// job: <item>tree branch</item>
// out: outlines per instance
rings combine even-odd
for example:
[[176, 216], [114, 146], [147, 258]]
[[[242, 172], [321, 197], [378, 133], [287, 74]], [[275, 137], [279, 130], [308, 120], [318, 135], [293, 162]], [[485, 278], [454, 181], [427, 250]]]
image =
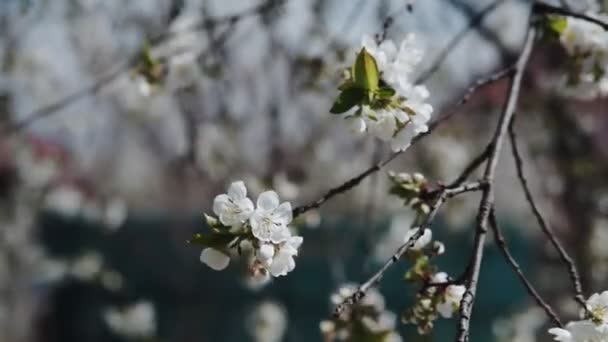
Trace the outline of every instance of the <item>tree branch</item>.
[[474, 250], [470, 265], [468, 278], [466, 284], [467, 289], [462, 299], [460, 307], [460, 319], [458, 332], [455, 340], [459, 342], [464, 342], [468, 341], [470, 326], [470, 321], [476, 293], [477, 285], [483, 257], [484, 245], [488, 228], [488, 220], [491, 209], [494, 204], [494, 194], [493, 187], [495, 171], [501, 150], [508, 128], [509, 123], [514, 113], [518, 100], [522, 77], [533, 47], [536, 34], [536, 29], [531, 24], [528, 28], [524, 46], [515, 67], [515, 72], [512, 77], [508, 97], [495, 132], [491, 142], [492, 148], [485, 169], [483, 180], [488, 182], [482, 193], [477, 220], [477, 226], [474, 245]]
[[552, 320], [554, 324], [560, 327], [564, 327], [560, 319], [547, 302], [539, 295], [537, 291], [527, 278], [518, 263], [510, 252], [505, 239], [498, 225], [494, 210], [492, 210], [490, 214], [489, 221], [495, 237], [495, 241], [499, 249], [502, 253], [506, 261], [517, 275], [531, 297], [533, 297], [537, 304], [544, 310], [548, 317]]
[[587, 308], [583, 294], [579, 273], [573, 260], [564, 248], [553, 230], [548, 224], [542, 215], [534, 199], [524, 172], [524, 165], [517, 143], [517, 137], [514, 128], [514, 120], [509, 126], [509, 133], [513, 157], [514, 157], [517, 175], [525, 195], [527, 201], [541, 229], [550, 241], [558, 253], [562, 262], [567, 265], [569, 274], [575, 294], [575, 300], [585, 309]]
[[425, 229], [429, 227], [431, 223], [434, 219], [443, 203], [450, 198], [468, 192], [481, 190], [485, 187], [485, 183], [481, 182], [464, 183], [455, 188], [444, 188], [440, 189], [433, 203], [430, 207], [429, 213], [419, 227], [418, 231], [400, 246], [390, 259], [388, 259], [382, 267], [364, 283], [360, 286], [354, 294], [347, 298], [340, 304], [335, 307], [334, 312], [334, 316], [338, 317], [350, 306], [355, 304], [361, 300], [369, 289], [380, 282], [385, 272], [403, 256], [422, 236]]
[[[337, 195], [344, 193], [358, 185], [360, 182], [370, 175], [378, 171], [391, 162], [405, 151], [401, 151], [393, 152], [388, 158], [370, 167], [359, 174], [340, 185], [329, 190], [317, 200], [294, 208], [293, 213], [294, 218], [310, 210], [318, 208], [330, 199]], [[513, 71], [513, 66], [509, 66], [494, 73], [489, 76], [476, 81], [466, 89], [460, 99], [452, 106], [452, 110], [429, 125], [429, 130], [415, 137], [412, 141], [413, 145], [429, 134], [442, 123], [458, 112], [459, 108], [466, 103], [475, 92], [480, 88], [486, 85], [497, 81], [509, 75]]]
[[574, 12], [566, 8], [553, 6], [542, 2], [538, 2], [534, 4], [533, 9], [534, 12], [540, 14], [554, 14], [581, 19], [595, 24], [599, 26], [608, 31], [608, 23], [602, 21], [596, 18], [583, 14]]

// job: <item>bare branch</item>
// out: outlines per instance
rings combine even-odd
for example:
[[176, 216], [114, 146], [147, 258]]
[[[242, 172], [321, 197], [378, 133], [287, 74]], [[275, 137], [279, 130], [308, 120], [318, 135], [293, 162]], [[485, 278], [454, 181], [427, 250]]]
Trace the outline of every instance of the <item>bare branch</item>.
[[471, 18], [466, 26], [453, 37], [437, 55], [435, 59], [427, 69], [416, 79], [415, 83], [418, 84], [423, 83], [429, 79], [440, 67], [448, 56], [461, 41], [466, 37], [468, 33], [475, 29], [482, 23], [483, 19], [499, 7], [506, 0], [499, 0], [489, 4]]
[[536, 34], [536, 30], [531, 24], [528, 28], [524, 46], [515, 68], [515, 72], [512, 77], [508, 97], [492, 140], [491, 144], [492, 148], [488, 160], [484, 174], [483, 180], [488, 182], [482, 193], [482, 197], [477, 218], [477, 228], [475, 236], [474, 249], [470, 265], [468, 269], [467, 289], [462, 299], [460, 307], [460, 319], [458, 333], [455, 340], [459, 342], [464, 342], [468, 341], [470, 326], [470, 322], [484, 250], [484, 246], [488, 228], [488, 220], [491, 209], [494, 204], [494, 196], [493, 187], [495, 171], [504, 140], [507, 132], [509, 123], [515, 111], [518, 100], [522, 77], [533, 47]]
[[517, 136], [514, 129], [514, 120], [509, 126], [509, 132], [513, 157], [514, 157], [517, 175], [528, 203], [541, 229], [550, 241], [559, 254], [561, 260], [568, 268], [568, 270], [575, 294], [575, 300], [585, 309], [587, 308], [583, 294], [579, 273], [573, 260], [564, 248], [553, 230], [548, 224], [542, 215], [530, 190], [524, 171], [524, 164], [517, 143]]
[[540, 295], [524, 274], [520, 266], [511, 253], [508, 247], [505, 239], [498, 225], [494, 210], [492, 210], [490, 214], [489, 221], [495, 237], [495, 241], [506, 261], [517, 275], [529, 294], [544, 311], [554, 324], [560, 327], [564, 327], [560, 319], [551, 307]]

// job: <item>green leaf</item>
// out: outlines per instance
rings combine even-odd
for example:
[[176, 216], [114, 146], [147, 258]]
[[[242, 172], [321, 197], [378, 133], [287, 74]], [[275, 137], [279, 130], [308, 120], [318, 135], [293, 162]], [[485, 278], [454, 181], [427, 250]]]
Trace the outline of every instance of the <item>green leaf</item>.
[[216, 234], [207, 234], [197, 233], [191, 238], [193, 239], [188, 240], [188, 243], [197, 245], [205, 247], [210, 247], [215, 248], [220, 250], [225, 249], [230, 242], [236, 238], [232, 235]]
[[364, 91], [366, 90], [354, 87], [345, 89], [341, 92], [336, 100], [330, 109], [330, 113], [335, 114], [341, 114], [347, 111], [357, 105], [361, 103], [367, 93]]
[[376, 93], [377, 93], [378, 97], [384, 99], [388, 99], [394, 96], [396, 92], [395, 91], [393, 88], [387, 87], [382, 87], [384, 88], [379, 88]]
[[354, 76], [354, 83], [359, 87], [373, 92], [377, 90], [379, 86], [379, 73], [377, 65], [375, 59], [363, 48], [357, 57], [354, 66], [353, 74]]
[[566, 30], [568, 22], [566, 18], [565, 17], [557, 16], [551, 16], [547, 18], [547, 23], [550, 29], [555, 32], [559, 34], [561, 34]]

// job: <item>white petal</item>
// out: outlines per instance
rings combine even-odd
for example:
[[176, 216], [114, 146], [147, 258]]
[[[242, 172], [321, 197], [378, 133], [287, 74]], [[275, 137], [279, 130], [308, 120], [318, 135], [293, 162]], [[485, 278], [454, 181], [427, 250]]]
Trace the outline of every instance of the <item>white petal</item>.
[[290, 245], [297, 250], [301, 245], [303, 242], [303, 237], [299, 236], [294, 236], [289, 239], [288, 244]]
[[272, 259], [275, 253], [274, 246], [271, 244], [262, 244], [258, 250], [256, 255], [258, 260], [265, 266], [267, 267], [272, 264]]
[[552, 328], [548, 330], [549, 333], [555, 335], [554, 338], [555, 341], [568, 342], [569, 342], [573, 341], [572, 336], [570, 332], [564, 329], [558, 328]]
[[279, 198], [276, 192], [272, 191], [266, 191], [259, 195], [257, 202], [257, 206], [259, 210], [260, 209], [267, 211], [271, 211], [275, 209], [279, 206]]
[[345, 119], [346, 120], [348, 129], [353, 133], [357, 135], [360, 135], [365, 132], [366, 128], [366, 124], [364, 120], [359, 116], [350, 116]]
[[223, 253], [212, 248], [207, 248], [202, 251], [200, 256], [200, 260], [205, 264], [211, 268], [217, 271], [225, 269], [228, 265], [230, 260], [229, 256], [228, 256]]
[[269, 242], [271, 237], [272, 231], [265, 219], [267, 215], [259, 211], [255, 211], [251, 216], [249, 220], [251, 227], [252, 234], [259, 240], [265, 242]]
[[451, 318], [453, 313], [454, 309], [451, 303], [452, 302], [444, 302], [437, 304], [436, 308], [440, 315], [445, 318]]
[[278, 244], [288, 240], [291, 236], [291, 234], [289, 230], [286, 226], [282, 225], [281, 226], [273, 227], [271, 234], [270, 239], [273, 243]]
[[391, 141], [391, 147], [393, 151], [398, 151], [407, 149], [411, 145], [412, 139], [416, 136], [416, 132], [413, 129], [412, 125], [407, 125], [397, 133], [397, 134]]
[[247, 191], [243, 181], [236, 181], [231, 184], [228, 190], [227, 194], [234, 200], [241, 200], [247, 197]]
[[229, 196], [225, 194], [220, 194], [222, 195], [219, 195], [214, 198], [213, 209], [214, 213], [218, 216], [220, 216], [225, 210], [226, 205], [230, 202], [230, 198]]
[[292, 214], [292, 208], [290, 203], [288, 202], [283, 202], [279, 207], [275, 209], [274, 214], [275, 218], [277, 219], [285, 225], [288, 225], [292, 220], [293, 219]]

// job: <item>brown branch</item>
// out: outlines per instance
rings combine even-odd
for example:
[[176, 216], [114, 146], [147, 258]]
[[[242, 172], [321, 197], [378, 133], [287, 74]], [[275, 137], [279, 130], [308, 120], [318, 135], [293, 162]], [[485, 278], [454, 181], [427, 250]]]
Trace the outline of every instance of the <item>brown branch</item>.
[[489, 156], [492, 149], [492, 144], [489, 144], [482, 153], [472, 160], [465, 168], [458, 178], [447, 187], [453, 187], [457, 186], [467, 180], [470, 175], [478, 169], [480, 165], [486, 161]]
[[392, 256], [385, 263], [381, 268], [364, 283], [359, 287], [355, 293], [347, 298], [340, 304], [335, 307], [334, 312], [334, 316], [338, 317], [350, 306], [356, 304], [365, 296], [367, 291], [372, 287], [377, 285], [381, 280], [385, 272], [394, 264], [399, 261], [404, 254], [422, 237], [425, 229], [429, 227], [431, 223], [437, 214], [442, 204], [448, 199], [457, 195], [469, 192], [481, 190], [485, 185], [481, 182], [467, 183], [455, 188], [445, 188], [441, 189], [436, 198], [430, 207], [429, 213], [419, 227], [418, 231], [400, 246]]
[[554, 14], [581, 19], [595, 24], [599, 26], [608, 31], [608, 23], [581, 13], [574, 12], [566, 8], [553, 6], [545, 3], [538, 2], [534, 4], [533, 9], [534, 12], [540, 14]]
[[514, 129], [514, 120], [509, 126], [509, 132], [513, 157], [514, 157], [517, 175], [525, 195], [527, 201], [541, 229], [550, 241], [558, 253], [562, 262], [567, 265], [569, 274], [575, 294], [575, 300], [585, 309], [587, 308], [583, 294], [579, 273], [573, 260], [564, 248], [553, 230], [546, 221], [543, 216], [538, 207], [530, 189], [528, 183], [524, 170], [524, 164], [517, 143], [517, 136]]
[[539, 294], [533, 285], [532, 285], [523, 272], [520, 266], [511, 253], [504, 237], [498, 225], [494, 210], [492, 210], [490, 214], [489, 221], [495, 237], [495, 241], [499, 249], [503, 255], [506, 261], [517, 275], [529, 294], [544, 311], [554, 324], [560, 327], [564, 326], [557, 315], [551, 307]]
[[467, 342], [469, 337], [470, 323], [484, 250], [484, 246], [488, 228], [488, 220], [491, 209], [494, 204], [494, 195], [493, 186], [496, 167], [508, 127], [517, 105], [522, 77], [533, 47], [536, 34], [536, 30], [531, 24], [527, 31], [524, 46], [516, 64], [507, 99], [491, 143], [492, 147], [486, 166], [483, 178], [488, 184], [483, 190], [478, 213], [473, 255], [468, 270], [469, 275], [466, 284], [467, 289], [462, 299], [460, 307], [460, 321], [456, 341], [461, 342]]
[[[340, 185], [329, 190], [317, 200], [294, 208], [293, 213], [294, 218], [310, 210], [318, 208], [330, 199], [339, 194], [342, 194], [358, 185], [363, 180], [370, 175], [378, 171], [391, 162], [405, 151], [398, 151], [392, 153], [388, 158], [370, 167], [351, 179]], [[486, 85], [497, 81], [511, 74], [513, 67], [511, 66], [500, 70], [484, 78], [481, 78], [468, 87], [458, 101], [452, 106], [452, 110], [429, 125], [428, 131], [415, 137], [412, 141], [413, 145], [429, 134], [441, 124], [452, 116], [457, 113], [460, 107], [465, 104], [478, 89]]]

